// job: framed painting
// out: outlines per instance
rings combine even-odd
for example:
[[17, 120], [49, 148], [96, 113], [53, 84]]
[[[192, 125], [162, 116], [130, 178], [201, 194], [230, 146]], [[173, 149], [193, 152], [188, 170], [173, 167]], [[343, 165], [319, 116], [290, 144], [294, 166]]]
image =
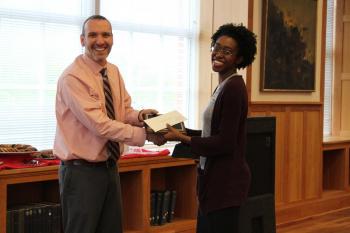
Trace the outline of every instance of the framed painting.
[[262, 47], [261, 68], [260, 91], [266, 91], [311, 92], [315, 91], [316, 36], [317, 22], [317, 0], [264, 0], [262, 7]]

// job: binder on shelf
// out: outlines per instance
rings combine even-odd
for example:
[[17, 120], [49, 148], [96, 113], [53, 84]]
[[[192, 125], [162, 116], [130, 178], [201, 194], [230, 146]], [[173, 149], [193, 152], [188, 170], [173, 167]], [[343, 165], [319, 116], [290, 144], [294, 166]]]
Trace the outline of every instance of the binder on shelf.
[[[46, 216], [48, 205], [47, 205], [43, 203], [36, 203], [35, 209], [33, 212], [33, 218], [34, 217], [36, 216], [37, 218], [34, 222], [36, 226], [36, 232], [45, 233], [47, 232], [52, 233], [48, 228], [49, 223], [48, 222]], [[34, 213], [35, 212], [37, 212], [37, 214]]]
[[32, 209], [32, 225], [31, 229], [33, 233], [37, 233], [41, 232], [40, 226], [41, 227], [39, 224], [40, 222], [39, 218], [42, 217], [39, 214], [39, 208], [41, 207], [37, 206], [33, 206]]
[[7, 219], [7, 222], [11, 225], [7, 226], [7, 233], [30, 233], [32, 232], [30, 228], [28, 228], [26, 224], [29, 224], [29, 221], [26, 215], [26, 212], [28, 208], [28, 206], [16, 206], [9, 209], [7, 211], [9, 219]]
[[163, 196], [164, 193], [161, 191], [157, 191], [155, 192], [156, 194], [156, 199], [155, 212], [154, 217], [155, 215], [155, 225], [159, 225], [161, 215], [161, 211]]
[[13, 225], [13, 211], [11, 210], [7, 210], [6, 215], [6, 233], [13, 233], [12, 227]]
[[162, 225], [166, 223], [167, 221], [168, 216], [169, 212], [169, 204], [171, 192], [168, 190], [167, 190], [163, 192], [160, 210], [159, 217], [159, 225]]
[[24, 211], [24, 220], [23, 222], [24, 232], [27, 232], [32, 233], [32, 212], [30, 208], [31, 207], [23, 207], [25, 208], [20, 209]]
[[174, 218], [175, 210], [176, 200], [176, 196], [177, 194], [175, 190], [171, 190], [170, 200], [169, 202], [168, 211], [167, 222], [172, 222]]
[[47, 232], [53, 233], [57, 232], [56, 225], [54, 219], [54, 210], [56, 203], [44, 202], [42, 203], [44, 206], [43, 221], [45, 221], [45, 226], [44, 224], [45, 232]]
[[156, 225], [155, 222], [155, 217], [156, 201], [156, 194], [155, 192], [151, 192], [150, 207], [150, 225]]
[[53, 229], [53, 233], [61, 233], [61, 208], [60, 204], [55, 203], [55, 204], [52, 205], [53, 209], [53, 225], [52, 223]]
[[61, 215], [60, 204], [54, 203], [31, 203], [26, 205], [19, 205], [7, 210], [7, 225], [6, 232], [9, 233], [61, 233]]
[[19, 217], [20, 213], [19, 213], [20, 211], [15, 209], [16, 210], [13, 210], [12, 214], [14, 215], [12, 216], [13, 222], [13, 228], [12, 226], [13, 232], [20, 232], [21, 230], [20, 231]]

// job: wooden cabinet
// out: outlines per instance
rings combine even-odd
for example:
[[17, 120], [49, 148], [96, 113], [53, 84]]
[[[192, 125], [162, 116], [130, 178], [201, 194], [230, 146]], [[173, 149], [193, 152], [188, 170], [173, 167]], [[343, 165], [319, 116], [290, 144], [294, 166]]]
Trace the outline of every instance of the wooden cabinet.
[[[177, 159], [167, 156], [162, 157], [142, 158], [119, 160], [119, 167], [123, 200], [123, 220], [124, 232], [128, 233], [167, 232], [171, 233], [182, 232], [190, 233], [195, 231], [197, 205], [195, 192], [196, 182], [196, 165], [194, 160], [188, 159]], [[58, 170], [58, 166], [49, 166], [51, 167], [32, 168], [0, 171], [0, 233], [6, 233], [6, 211], [8, 206], [31, 202], [38, 202], [42, 201], [59, 202]], [[154, 189], [171, 189], [177, 191], [177, 197], [174, 221], [160, 226], [151, 226], [149, 222], [150, 216], [150, 192]]]

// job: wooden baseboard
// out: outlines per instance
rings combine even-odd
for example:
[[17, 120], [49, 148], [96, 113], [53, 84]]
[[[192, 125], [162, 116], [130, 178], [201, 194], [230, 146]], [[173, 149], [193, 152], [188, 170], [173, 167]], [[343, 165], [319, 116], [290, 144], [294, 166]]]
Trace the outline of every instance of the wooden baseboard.
[[350, 207], [350, 192], [344, 191], [329, 191], [323, 194], [322, 198], [313, 200], [306, 201], [298, 203], [285, 204], [276, 207], [276, 222], [278, 226], [286, 224], [290, 224], [292, 222], [300, 221], [304, 219], [311, 218], [317, 215], [325, 214], [325, 213]]

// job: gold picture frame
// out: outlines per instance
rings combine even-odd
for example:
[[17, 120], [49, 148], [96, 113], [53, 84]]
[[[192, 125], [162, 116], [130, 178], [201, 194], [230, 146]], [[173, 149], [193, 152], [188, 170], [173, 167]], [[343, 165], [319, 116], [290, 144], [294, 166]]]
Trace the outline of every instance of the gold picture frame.
[[316, 32], [317, 28], [317, 0], [263, 0], [262, 10], [261, 61], [261, 69], [260, 90], [266, 92], [272, 91], [293, 92], [316, 92], [316, 42], [317, 36]]

